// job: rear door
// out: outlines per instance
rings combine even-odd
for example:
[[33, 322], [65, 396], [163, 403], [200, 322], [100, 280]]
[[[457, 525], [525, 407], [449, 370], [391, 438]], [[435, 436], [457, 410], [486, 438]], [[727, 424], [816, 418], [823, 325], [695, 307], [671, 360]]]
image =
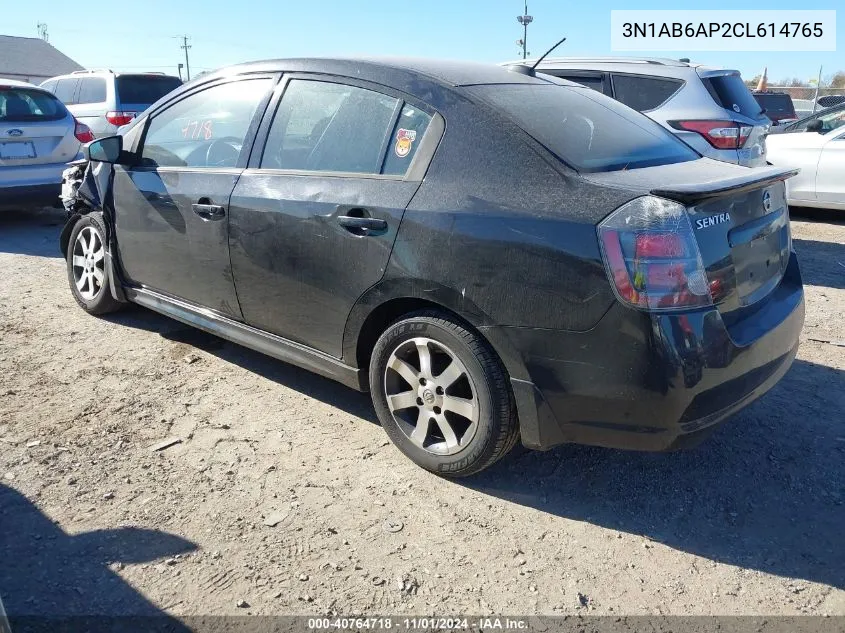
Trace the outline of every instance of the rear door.
[[271, 93], [274, 77], [258, 75], [207, 84], [152, 113], [146, 121], [137, 164], [128, 167], [116, 166], [113, 184], [116, 232], [122, 269], [131, 284], [146, 287], [216, 311], [233, 318], [240, 318], [229, 259], [228, 236], [229, 197], [246, 162], [260, 117]]
[[231, 198], [230, 235], [232, 267], [244, 320], [249, 324], [340, 358], [345, 322], [356, 300], [383, 275], [404, 210], [417, 189], [443, 128], [441, 119], [420, 104], [409, 102], [387, 88], [339, 78], [292, 75], [279, 89], [260, 130], [263, 146], [257, 143], [248, 167], [239, 180]]
[[75, 99], [74, 114], [77, 119], [88, 126], [96, 136], [102, 136], [107, 127], [105, 116], [107, 108], [107, 87], [105, 78], [97, 76], [84, 76], [79, 79], [79, 85]]
[[80, 142], [75, 138], [73, 119], [64, 106], [52, 95], [44, 90], [33, 88], [24, 88], [0, 85], [0, 167], [24, 167], [67, 162], [76, 158]]

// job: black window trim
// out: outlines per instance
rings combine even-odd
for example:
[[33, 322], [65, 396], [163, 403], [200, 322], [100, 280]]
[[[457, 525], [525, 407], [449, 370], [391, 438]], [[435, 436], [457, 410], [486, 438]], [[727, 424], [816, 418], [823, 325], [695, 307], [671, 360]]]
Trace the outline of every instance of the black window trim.
[[[126, 168], [141, 172], [168, 171], [214, 173], [240, 173], [245, 169], [253, 148], [258, 130], [268, 104], [271, 100], [280, 78], [280, 72], [266, 72], [246, 73], [229, 77], [220, 78], [203, 83], [174, 97], [144, 115], [143, 132], [135, 134], [135, 141], [129, 150], [134, 158], [134, 164]], [[155, 166], [142, 165], [140, 161], [150, 123], [152, 119], [187, 98], [209, 89], [222, 85], [236, 82], [263, 79], [271, 79], [271, 86], [257, 107], [247, 131], [237, 164], [233, 167], [209, 167]]]
[[[568, 77], [578, 77], [597, 78], [601, 80], [602, 85], [602, 89], [601, 93], [607, 96], [613, 97], [612, 91], [611, 74], [609, 71], [580, 69], [575, 70], [550, 68], [546, 73], [559, 79], [573, 82], [583, 86], [580, 82], [575, 81]], [[538, 69], [538, 73], [545, 73], [542, 69]], [[566, 73], [566, 75], [560, 74], [552, 74], [555, 73]]]
[[[423, 180], [445, 130], [445, 122], [442, 116], [428, 104], [389, 86], [345, 76], [310, 72], [285, 72], [283, 78], [276, 86], [269, 104], [266, 108], [247, 165], [248, 171], [265, 174], [287, 175], [324, 178], [328, 177], [419, 182]], [[391, 122], [382, 145], [379, 164], [382, 170], [390, 145], [391, 135], [403, 108], [406, 104], [419, 109], [431, 116], [431, 120], [412, 160], [404, 175], [358, 172], [349, 172], [310, 170], [300, 170], [269, 168], [260, 166], [272, 123], [279, 105], [289, 83], [295, 79], [317, 81], [347, 85], [373, 91], [398, 100]]]
[[636, 111], [643, 113], [652, 112], [664, 106], [669, 101], [675, 97], [686, 85], [686, 80], [674, 77], [669, 77], [658, 75], [640, 73], [618, 72], [614, 71], [610, 73], [609, 79], [612, 91], [611, 96], [617, 101], [621, 102], [616, 95], [616, 88], [613, 82], [613, 77], [616, 75], [641, 78], [664, 80], [677, 83], [677, 89], [673, 92], [665, 99], [655, 107], [648, 109]]

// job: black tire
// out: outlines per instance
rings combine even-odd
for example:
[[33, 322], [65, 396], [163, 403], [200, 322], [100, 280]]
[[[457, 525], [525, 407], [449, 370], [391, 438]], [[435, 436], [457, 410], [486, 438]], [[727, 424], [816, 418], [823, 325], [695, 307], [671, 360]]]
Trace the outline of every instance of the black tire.
[[66, 259], [67, 272], [70, 288], [74, 298], [81, 308], [90, 314], [99, 315], [110, 313], [120, 309], [124, 305], [111, 295], [111, 280], [105, 267], [105, 258], [90, 264], [102, 275], [102, 282], [95, 281], [92, 270], [89, 283], [96, 284], [95, 293], [88, 284], [82, 285], [87, 297], [77, 285], [77, 274], [87, 270], [74, 265], [74, 255], [85, 255], [78, 240], [79, 236], [84, 231], [83, 241], [87, 242], [93, 231], [99, 240], [99, 244], [104, 249], [106, 232], [101, 213], [91, 212], [79, 219], [71, 232], [67, 248]]
[[[408, 315], [393, 323], [378, 339], [371, 357], [369, 373], [371, 395], [377, 415], [392, 442], [407, 456], [419, 466], [437, 474], [450, 477], [460, 477], [475, 474], [491, 466], [511, 450], [518, 439], [518, 421], [508, 376], [498, 357], [486, 341], [468, 326], [442, 312], [427, 310]], [[388, 365], [394, 353], [414, 344], [408, 342], [421, 338], [432, 341], [434, 352], [438, 352], [438, 344], [443, 345], [460, 360], [466, 371], [463, 375], [470, 381], [462, 384], [477, 397], [478, 420], [471, 438], [453, 454], [434, 454], [425, 448], [411, 441], [408, 423], [396, 419], [388, 403], [387, 381], [395, 380], [388, 371]], [[412, 417], [422, 411], [422, 399], [418, 397], [417, 406], [404, 409]], [[400, 391], [404, 391], [411, 382], [402, 378]], [[432, 434], [439, 434], [439, 425], [432, 425]], [[411, 390], [426, 388], [413, 385]], [[443, 416], [447, 414], [445, 400]], [[415, 369], [419, 369], [419, 360]]]

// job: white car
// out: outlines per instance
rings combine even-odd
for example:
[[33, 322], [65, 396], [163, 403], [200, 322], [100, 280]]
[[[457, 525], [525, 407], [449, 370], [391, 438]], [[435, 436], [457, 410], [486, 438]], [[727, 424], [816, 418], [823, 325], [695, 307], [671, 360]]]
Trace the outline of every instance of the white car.
[[782, 133], [772, 134], [767, 138], [767, 161], [777, 166], [801, 168], [801, 173], [787, 181], [787, 196], [789, 205], [837, 209], [845, 210], [845, 106], [838, 106], [801, 120], [786, 127]]

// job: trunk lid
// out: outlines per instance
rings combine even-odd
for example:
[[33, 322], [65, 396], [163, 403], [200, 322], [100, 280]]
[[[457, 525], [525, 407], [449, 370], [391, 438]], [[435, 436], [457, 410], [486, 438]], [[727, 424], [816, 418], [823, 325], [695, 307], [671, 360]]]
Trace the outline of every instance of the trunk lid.
[[714, 301], [722, 313], [729, 313], [751, 305], [767, 296], [780, 282], [789, 260], [791, 241], [784, 181], [798, 171], [775, 168], [749, 169], [706, 159], [699, 161], [628, 171], [610, 172], [590, 175], [590, 181], [618, 187], [627, 186], [648, 194], [677, 201], [685, 205], [707, 275]]

